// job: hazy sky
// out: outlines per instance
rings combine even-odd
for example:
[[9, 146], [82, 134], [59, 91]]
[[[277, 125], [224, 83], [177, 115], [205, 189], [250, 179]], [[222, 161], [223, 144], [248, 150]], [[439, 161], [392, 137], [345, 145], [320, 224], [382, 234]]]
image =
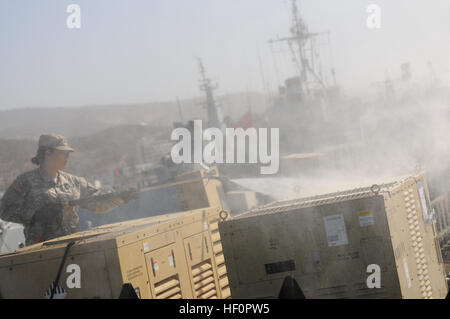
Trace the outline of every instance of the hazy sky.
[[[261, 58], [263, 74], [271, 89], [275, 90], [278, 81], [295, 72], [289, 61], [287, 47], [276, 45], [273, 55], [268, 43], [270, 39], [287, 35], [290, 22], [290, 0], [88, 0], [0, 0], [0, 109], [32, 106], [57, 106], [143, 102], [198, 96], [198, 67], [195, 57], [202, 57], [209, 75], [220, 83], [219, 94], [250, 90], [263, 91], [259, 54]], [[427, 61], [431, 61], [443, 78], [450, 74], [450, 1], [446, 0], [304, 0], [300, 2], [301, 13], [312, 31], [331, 31], [331, 47], [323, 46], [324, 65], [333, 62], [339, 84], [348, 92], [370, 86], [373, 82], [383, 80], [386, 69], [393, 78], [399, 75], [399, 65], [404, 62], [411, 63], [413, 74], [416, 78], [426, 73]], [[81, 29], [70, 29], [66, 27], [67, 7], [71, 2], [81, 6]], [[367, 7], [371, 2], [381, 6], [381, 29], [367, 29]]]

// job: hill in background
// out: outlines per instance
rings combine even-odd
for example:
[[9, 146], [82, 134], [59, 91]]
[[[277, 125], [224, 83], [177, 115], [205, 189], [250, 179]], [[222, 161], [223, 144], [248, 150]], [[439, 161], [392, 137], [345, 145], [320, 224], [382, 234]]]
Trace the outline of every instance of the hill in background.
[[[99, 176], [109, 174], [118, 168], [135, 164], [137, 160], [136, 142], [143, 138], [150, 138], [155, 141], [167, 142], [170, 138], [173, 122], [180, 121], [180, 114], [176, 101], [144, 104], [87, 106], [78, 107], [23, 109], [4, 111], [0, 111], [0, 192], [4, 190], [13, 180], [16, 176], [25, 171], [35, 168], [30, 159], [36, 154], [38, 137], [42, 134], [49, 133], [61, 134], [67, 137], [70, 145], [75, 148], [76, 152], [72, 154], [66, 171], [73, 174], [88, 177]], [[224, 116], [228, 116], [235, 121], [248, 111], [250, 104], [253, 114], [261, 114], [265, 109], [265, 100], [263, 94], [253, 93], [232, 94], [218, 99]], [[181, 101], [181, 106], [183, 122], [192, 119], [206, 119], [206, 111], [204, 107], [202, 98]]]
[[[86, 136], [114, 126], [125, 125], [137, 125], [142, 124], [162, 126], [172, 126], [173, 122], [180, 121], [180, 113], [176, 102], [157, 102], [142, 104], [116, 105], [103, 105], [68, 107], [29, 108], [0, 111], [0, 138], [9, 139], [32, 138], [37, 139], [40, 134], [54, 132], [69, 137]], [[265, 95], [257, 93], [238, 93], [228, 95], [217, 99], [224, 115], [236, 119], [243, 115], [250, 107], [254, 113], [262, 113], [265, 109]], [[181, 107], [181, 114], [184, 122], [190, 119], [205, 119], [206, 111], [203, 105], [205, 99], [201, 97], [180, 101]]]
[[[156, 141], [167, 141], [170, 136], [171, 131], [171, 127], [157, 127], [134, 125], [124, 125], [110, 128], [87, 136], [69, 138], [69, 143], [76, 151], [70, 155], [69, 163], [66, 171], [73, 174], [88, 177], [100, 176], [108, 174], [121, 167], [135, 164], [137, 160], [136, 142], [142, 138], [150, 138]], [[0, 139], [0, 191], [4, 190], [13, 180], [16, 176], [25, 171], [30, 170], [36, 167], [30, 160], [36, 153], [37, 148], [36, 141], [29, 139], [11, 140], [13, 139]]]

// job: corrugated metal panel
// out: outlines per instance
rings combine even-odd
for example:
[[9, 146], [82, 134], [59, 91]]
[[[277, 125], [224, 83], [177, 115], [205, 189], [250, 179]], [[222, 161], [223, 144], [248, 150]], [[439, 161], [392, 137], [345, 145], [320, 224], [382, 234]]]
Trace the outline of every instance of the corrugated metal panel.
[[280, 212], [290, 209], [294, 210], [300, 208], [329, 204], [344, 201], [368, 197], [376, 195], [378, 193], [387, 192], [399, 182], [392, 182], [379, 185], [374, 185], [370, 187], [362, 187], [349, 190], [326, 194], [309, 197], [274, 202], [235, 216], [233, 217], [234, 219], [247, 217], [257, 215], [261, 215]]

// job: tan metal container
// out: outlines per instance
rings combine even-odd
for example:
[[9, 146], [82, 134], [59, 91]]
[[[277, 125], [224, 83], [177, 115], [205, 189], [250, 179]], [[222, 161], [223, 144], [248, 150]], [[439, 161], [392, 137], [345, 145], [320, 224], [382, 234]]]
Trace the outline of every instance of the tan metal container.
[[183, 210], [190, 210], [208, 207], [221, 207], [226, 210], [228, 209], [226, 206], [226, 198], [221, 181], [219, 179], [219, 173], [217, 167], [213, 166], [209, 172], [205, 170], [201, 170], [183, 173], [176, 176], [174, 181], [179, 182], [190, 180], [197, 180], [193, 182], [179, 185], [178, 187], [180, 191], [180, 198]]
[[[431, 210], [427, 186], [423, 174], [415, 177], [402, 178], [389, 183], [360, 188], [347, 191], [276, 203], [245, 213], [219, 224], [230, 284], [233, 298], [277, 298], [284, 279], [289, 275], [297, 281], [306, 298], [443, 298], [448, 294], [441, 254], [433, 221], [428, 217]], [[368, 269], [368, 265], [379, 265], [381, 288], [369, 288], [368, 279], [372, 282], [374, 271]]]
[[[211, 207], [197, 210], [154, 217], [101, 226], [88, 231], [77, 233], [24, 248], [8, 255], [0, 255], [0, 294], [2, 298], [44, 298], [44, 294], [56, 277], [66, 247], [69, 242], [74, 241], [64, 265], [59, 285], [67, 291], [67, 298], [119, 298], [123, 283], [131, 283], [141, 298], [230, 298], [230, 293], [218, 228], [220, 208]], [[78, 265], [80, 270], [80, 288], [71, 287], [74, 279], [71, 265]]]

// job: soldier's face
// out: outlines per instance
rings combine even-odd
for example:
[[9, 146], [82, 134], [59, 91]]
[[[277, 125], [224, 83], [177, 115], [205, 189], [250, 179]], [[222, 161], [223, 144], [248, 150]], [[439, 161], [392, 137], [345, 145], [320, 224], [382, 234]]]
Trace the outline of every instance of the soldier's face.
[[55, 169], [61, 170], [65, 168], [67, 165], [69, 157], [70, 152], [66, 151], [56, 150], [52, 150], [54, 151], [50, 153], [49, 152], [47, 158], [46, 156], [46, 161], [48, 161], [48, 165]]

